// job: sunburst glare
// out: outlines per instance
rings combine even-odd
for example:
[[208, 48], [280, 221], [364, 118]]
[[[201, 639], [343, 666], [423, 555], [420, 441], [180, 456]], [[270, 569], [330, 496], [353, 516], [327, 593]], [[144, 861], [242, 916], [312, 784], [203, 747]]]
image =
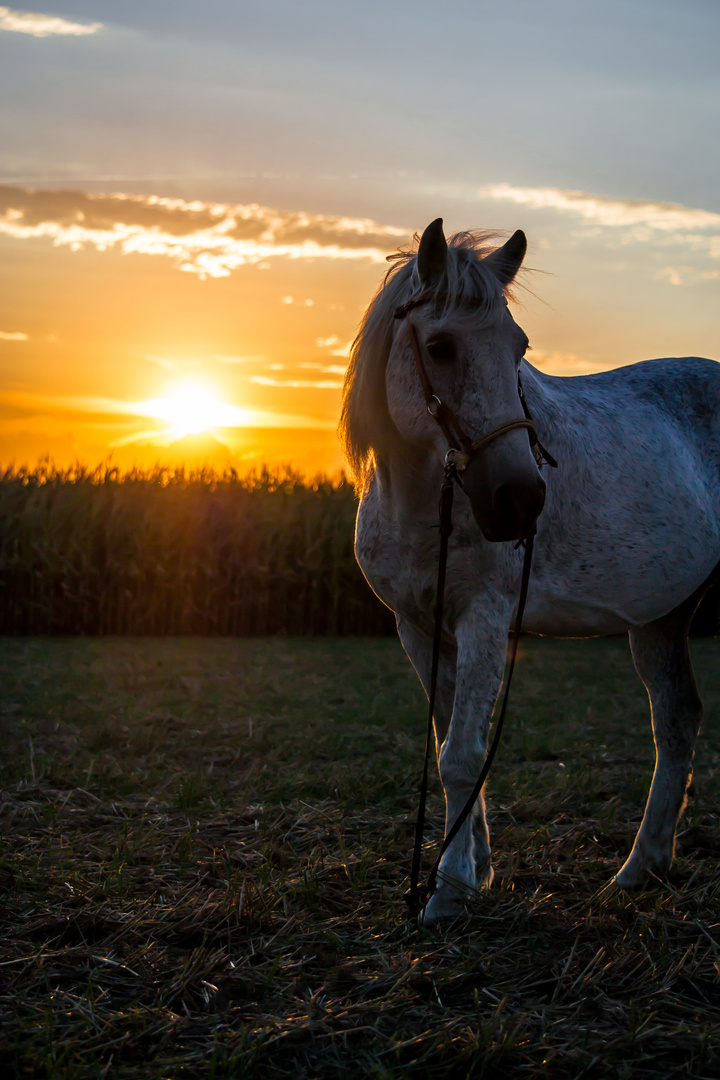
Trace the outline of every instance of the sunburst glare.
[[140, 410], [143, 415], [167, 422], [171, 426], [163, 433], [166, 437], [176, 439], [192, 434], [200, 434], [220, 428], [243, 426], [252, 421], [252, 412], [223, 402], [205, 382], [183, 382], [172, 387], [167, 395], [142, 402]]

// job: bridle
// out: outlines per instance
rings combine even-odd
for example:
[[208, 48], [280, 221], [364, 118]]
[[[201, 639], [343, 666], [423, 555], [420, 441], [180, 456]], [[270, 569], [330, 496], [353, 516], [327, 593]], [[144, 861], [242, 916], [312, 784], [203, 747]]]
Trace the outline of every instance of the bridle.
[[445, 584], [449, 536], [452, 531], [452, 505], [455, 482], [462, 486], [461, 475], [471, 460], [502, 436], [520, 428], [527, 429], [532, 452], [539, 468], [545, 463], [556, 469], [558, 461], [541, 446], [527, 404], [518, 370], [518, 394], [525, 417], [507, 421], [472, 441], [451, 409], [435, 393], [424, 362], [423, 349], [409, 315], [413, 309], [430, 302], [443, 301], [444, 295], [429, 288], [394, 311], [394, 319], [405, 319], [420, 383], [428, 412], [439, 426], [448, 444], [440, 497], [440, 538], [431, 673], [428, 695], [429, 703], [424, 764], [416, 825], [410, 888], [405, 897], [412, 914], [418, 915], [435, 890], [441, 859], [474, 807], [492, 765], [502, 732], [517, 653], [531, 570], [534, 535], [517, 542], [525, 548], [517, 615], [512, 640], [501, 710], [496, 723], [492, 743], [482, 769], [470, 795], [446, 836], [423, 888], [419, 882], [428, 782], [428, 773], [433, 734], [433, 718], [437, 688], [442, 629]]
[[410, 318], [411, 311], [428, 303], [442, 301], [446, 295], [427, 289], [415, 298], [396, 308], [393, 317], [397, 320], [405, 318], [408, 333], [423, 394], [428, 412], [442, 430], [448, 444], [451, 461], [457, 472], [462, 472], [472, 459], [498, 438], [516, 429], [526, 428], [529, 433], [531, 450], [539, 467], [545, 463], [557, 468], [557, 462], [539, 443], [535, 426], [529, 412], [518, 371], [518, 395], [525, 417], [505, 422], [474, 440], [468, 437], [451, 408], [441, 400], [434, 390], [423, 359], [423, 352], [415, 327]]

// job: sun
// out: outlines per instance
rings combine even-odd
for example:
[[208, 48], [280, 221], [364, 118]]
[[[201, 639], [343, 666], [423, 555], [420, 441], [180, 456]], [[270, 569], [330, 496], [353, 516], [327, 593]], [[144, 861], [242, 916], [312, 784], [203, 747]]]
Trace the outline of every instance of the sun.
[[165, 399], [160, 399], [158, 403], [164, 406], [162, 419], [167, 420], [177, 431], [182, 436], [190, 434], [200, 434], [216, 427], [223, 426], [224, 414], [227, 407], [215, 397], [206, 386], [185, 384], [174, 387]]
[[164, 422], [170, 426], [161, 434], [166, 438], [176, 440], [188, 435], [198, 435], [221, 428], [244, 426], [251, 422], [251, 413], [221, 401], [211, 387], [204, 382], [194, 381], [179, 383], [169, 389], [166, 395], [143, 402], [139, 410], [144, 415]]

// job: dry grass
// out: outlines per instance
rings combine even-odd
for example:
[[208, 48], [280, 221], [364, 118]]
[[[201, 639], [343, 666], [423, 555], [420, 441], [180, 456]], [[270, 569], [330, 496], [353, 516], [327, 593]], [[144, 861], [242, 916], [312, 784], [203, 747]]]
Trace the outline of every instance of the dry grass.
[[[645, 704], [622, 641], [524, 643], [508, 737], [500, 753], [489, 793], [497, 882], [473, 904], [467, 918], [436, 935], [409, 925], [403, 910], [423, 723], [421, 695], [395, 641], [9, 640], [0, 642], [5, 757], [2, 810], [3, 945], [0, 951], [0, 1057], [8, 1075], [64, 1078], [340, 1077], [348, 1073], [376, 1077], [716, 1077], [720, 1071], [719, 731], [711, 721], [701, 736], [694, 785], [672, 876], [634, 895], [606, 885], [626, 853], [641, 814], [652, 758]], [[712, 719], [720, 700], [712, 641], [695, 643], [700, 681]], [[430, 845], [437, 841], [441, 804], [435, 787]]]

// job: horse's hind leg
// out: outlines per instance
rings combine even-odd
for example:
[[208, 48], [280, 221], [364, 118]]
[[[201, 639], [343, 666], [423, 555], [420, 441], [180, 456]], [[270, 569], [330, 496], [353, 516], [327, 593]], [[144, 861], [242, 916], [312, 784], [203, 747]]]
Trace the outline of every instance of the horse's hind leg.
[[646, 688], [650, 699], [656, 754], [656, 765], [642, 822], [629, 857], [616, 877], [618, 884], [627, 887], [640, 885], [649, 873], [662, 874], [670, 868], [674, 855], [676, 826], [686, 800], [686, 793], [692, 773], [692, 762], [695, 742], [702, 718], [702, 705], [695, 682], [689, 654], [687, 634], [698, 597], [694, 597], [666, 616], [630, 633], [630, 643], [636, 669]]

